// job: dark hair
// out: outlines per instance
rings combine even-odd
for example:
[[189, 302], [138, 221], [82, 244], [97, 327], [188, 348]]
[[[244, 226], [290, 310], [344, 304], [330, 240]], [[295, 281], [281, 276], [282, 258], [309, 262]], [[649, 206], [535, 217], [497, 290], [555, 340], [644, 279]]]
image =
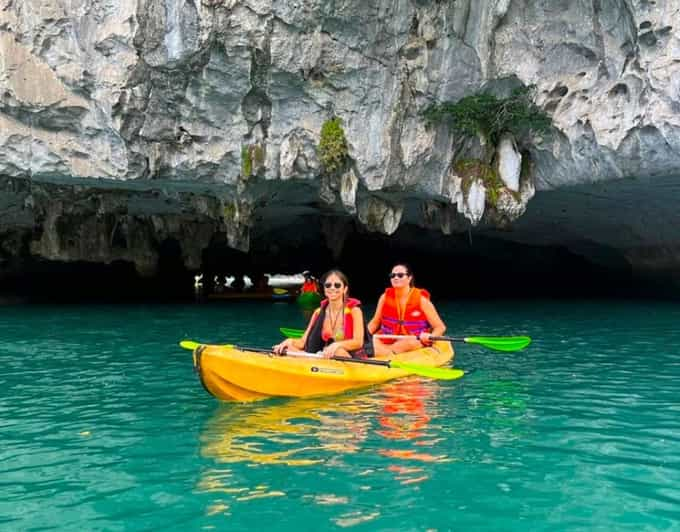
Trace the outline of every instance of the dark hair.
[[328, 277], [335, 275], [340, 278], [340, 279], [345, 286], [349, 288], [349, 283], [346, 275], [341, 271], [337, 269], [331, 269], [322, 275], [321, 280], [321, 285], [324, 285]]
[[415, 278], [411, 269], [410, 265], [404, 262], [397, 262], [392, 266], [391, 270], [392, 270], [397, 266], [402, 266], [406, 271], [407, 275], [411, 276], [410, 277], [409, 286], [413, 287], [414, 285]]

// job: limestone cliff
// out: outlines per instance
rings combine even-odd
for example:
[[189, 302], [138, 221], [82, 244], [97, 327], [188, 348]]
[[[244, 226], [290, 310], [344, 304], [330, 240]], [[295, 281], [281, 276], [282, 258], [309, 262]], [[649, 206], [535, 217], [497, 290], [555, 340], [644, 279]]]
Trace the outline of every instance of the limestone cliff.
[[[479, 234], [530, 244], [564, 246], [597, 262], [614, 253], [636, 268], [676, 270], [680, 264], [680, 238], [676, 232], [680, 138], [680, 5], [673, 0], [602, 0], [580, 1], [530, 0], [289, 0], [0, 0], [0, 237], [0, 266], [8, 268], [29, 256], [61, 261], [132, 261], [140, 272], [152, 274], [164, 239], [176, 239], [187, 268], [200, 268], [202, 252], [219, 232], [230, 247], [248, 251], [252, 238], [308, 217], [321, 220], [330, 244], [341, 251], [337, 236], [352, 219], [368, 230], [391, 234], [404, 223], [447, 234], [471, 229]], [[482, 180], [465, 183], [454, 162], [480, 149], [443, 126], [427, 129], [420, 112], [431, 102], [452, 101], [508, 79], [537, 87], [537, 103], [553, 116], [553, 132], [522, 144], [519, 139], [504, 138], [497, 148], [497, 166], [504, 185], [492, 202]], [[349, 155], [342, 172], [324, 172], [317, 148], [323, 123], [334, 117], [341, 118]]]

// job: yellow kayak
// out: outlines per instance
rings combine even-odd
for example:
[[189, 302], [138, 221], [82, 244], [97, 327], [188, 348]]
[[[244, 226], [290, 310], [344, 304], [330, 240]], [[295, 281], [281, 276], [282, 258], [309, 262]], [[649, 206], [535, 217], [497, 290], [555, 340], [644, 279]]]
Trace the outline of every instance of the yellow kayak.
[[[349, 389], [364, 387], [413, 374], [405, 369], [319, 358], [273, 356], [269, 354], [244, 350], [235, 346], [199, 345], [193, 352], [194, 366], [205, 389], [214, 396], [225, 401], [254, 401], [276, 396], [283, 397], [303, 397], [335, 394]], [[450, 342], [435, 342], [432, 347], [426, 347], [410, 352], [391, 356], [391, 360], [433, 367], [443, 366], [454, 358], [454, 351]], [[377, 356], [374, 360], [390, 360]]]

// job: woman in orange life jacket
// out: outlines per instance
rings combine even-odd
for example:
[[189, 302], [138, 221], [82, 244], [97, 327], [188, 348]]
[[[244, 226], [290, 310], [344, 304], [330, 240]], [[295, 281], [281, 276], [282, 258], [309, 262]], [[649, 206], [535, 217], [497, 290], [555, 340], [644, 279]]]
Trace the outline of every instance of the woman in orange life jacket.
[[360, 301], [348, 297], [348, 281], [345, 275], [339, 270], [331, 270], [322, 276], [322, 284], [326, 298], [321, 302], [321, 306], [315, 310], [305, 331], [302, 338], [296, 339], [289, 338], [271, 348], [275, 353], [284, 354], [286, 349], [295, 349], [314, 353], [322, 350], [325, 357], [330, 358], [334, 356], [347, 356], [362, 357], [371, 356], [372, 350], [366, 331], [363, 313], [360, 307]]
[[383, 334], [408, 335], [413, 337], [396, 340], [373, 338], [373, 344], [375, 355], [387, 355], [411, 351], [431, 344], [431, 336], [442, 336], [446, 329], [445, 325], [431, 301], [429, 294], [426, 290], [415, 288], [412, 271], [408, 265], [401, 263], [394, 265], [389, 276], [392, 284], [379, 299], [374, 316], [368, 324], [368, 330], [370, 334]]

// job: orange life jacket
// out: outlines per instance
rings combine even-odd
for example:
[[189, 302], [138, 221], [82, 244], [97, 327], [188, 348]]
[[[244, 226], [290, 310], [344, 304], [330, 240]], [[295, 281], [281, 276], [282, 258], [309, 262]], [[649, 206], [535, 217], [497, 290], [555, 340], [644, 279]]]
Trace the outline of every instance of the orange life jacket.
[[[406, 335], [418, 335], [422, 332], [428, 332], [432, 329], [431, 325], [427, 320], [424, 312], [420, 305], [421, 301], [421, 297], [430, 298], [430, 293], [423, 289], [413, 288], [410, 291], [405, 308], [401, 308], [397, 300], [394, 288], [390, 287], [385, 291], [381, 317], [381, 327], [380, 332], [383, 334]], [[393, 342], [383, 340], [384, 344]]]
[[306, 280], [303, 284], [301, 288], [301, 293], [312, 292], [317, 292], [317, 285], [315, 281], [313, 280]]

